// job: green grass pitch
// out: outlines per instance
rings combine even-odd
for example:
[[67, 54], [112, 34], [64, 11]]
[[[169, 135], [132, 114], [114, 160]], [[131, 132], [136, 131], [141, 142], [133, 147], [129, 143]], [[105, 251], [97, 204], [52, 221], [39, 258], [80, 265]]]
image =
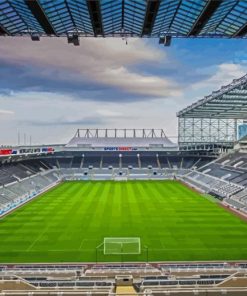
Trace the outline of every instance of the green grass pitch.
[[100, 247], [97, 252], [97, 261], [104, 261], [156, 261], [211, 260], [236, 260], [247, 259], [247, 223], [228, 212], [215, 203], [175, 181], [130, 181], [126, 182], [104, 181], [66, 182], [39, 197], [0, 220], [0, 262], [96, 262], [96, 247], [103, 242], [104, 237], [140, 237], [142, 246], [142, 253], [138, 255], [104, 255]]

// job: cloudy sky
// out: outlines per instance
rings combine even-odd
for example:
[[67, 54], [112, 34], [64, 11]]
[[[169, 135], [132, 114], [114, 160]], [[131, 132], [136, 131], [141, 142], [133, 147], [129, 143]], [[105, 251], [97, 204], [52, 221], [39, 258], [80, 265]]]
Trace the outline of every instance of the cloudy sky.
[[67, 143], [78, 128], [163, 128], [168, 136], [177, 137], [177, 127], [176, 112], [234, 79], [243, 76], [247, 71], [247, 47], [246, 40], [208, 40], [198, 39], [188, 40], [182, 39], [173, 41], [172, 46], [168, 48], [158, 45], [158, 40], [129, 39], [127, 45], [122, 39], [81, 39], [81, 47], [76, 47], [67, 44], [67, 39], [44, 38], [39, 42], [33, 42], [25, 38], [2, 38], [0, 45], [0, 144], [16, 144], [18, 131], [21, 135], [22, 141], [25, 133], [28, 139], [31, 134], [33, 143]]

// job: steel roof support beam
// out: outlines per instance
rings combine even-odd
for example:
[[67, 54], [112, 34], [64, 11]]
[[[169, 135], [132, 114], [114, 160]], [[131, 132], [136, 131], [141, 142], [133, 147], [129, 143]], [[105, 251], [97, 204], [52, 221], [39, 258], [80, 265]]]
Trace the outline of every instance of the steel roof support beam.
[[28, 6], [32, 13], [39, 23], [44, 30], [46, 34], [51, 35], [56, 35], [56, 33], [54, 29], [48, 19], [40, 4], [38, 0], [25, 0]]
[[146, 35], [150, 36], [151, 35], [154, 24], [156, 17], [160, 4], [161, 0], [147, 0], [146, 12], [143, 27], [141, 36]]
[[124, 6], [125, 4], [125, 0], [122, 0], [122, 8], [121, 23], [121, 28], [123, 31], [124, 27], [124, 20], [125, 10]]
[[247, 23], [242, 27], [234, 34], [233, 35], [232, 37], [242, 37], [247, 34]]
[[193, 26], [191, 30], [188, 34], [188, 36], [196, 36], [201, 32], [203, 28], [211, 17], [212, 17], [213, 14], [217, 9], [223, 1], [224, 0], [208, 0], [208, 2], [206, 6], [201, 14]]
[[0, 24], [0, 36], [3, 35], [10, 35], [4, 28], [4, 26], [3, 28]]
[[[238, 79], [234, 79], [233, 82], [228, 85], [223, 87], [218, 91], [213, 92], [211, 95], [207, 96], [193, 104], [185, 108], [179, 112], [177, 113], [177, 117], [180, 117], [185, 115], [191, 111], [191, 110], [195, 110], [199, 107], [201, 106], [205, 106], [209, 103], [213, 104], [214, 102], [218, 103], [222, 100], [223, 103], [226, 99], [231, 99], [231, 97], [233, 102], [241, 100], [245, 98], [244, 94], [246, 93], [247, 79], [247, 75], [244, 76]], [[232, 93], [238, 94], [234, 97], [233, 98]]]
[[96, 37], [99, 35], [103, 36], [104, 35], [103, 30], [101, 13], [100, 4], [99, 0], [87, 0], [87, 4], [92, 25], [94, 33], [95, 38]]
[[67, 9], [69, 14], [74, 27], [76, 30], [76, 25], [72, 14], [70, 8], [68, 4], [68, 2], [69, 1], [65, 0], [65, 5]]

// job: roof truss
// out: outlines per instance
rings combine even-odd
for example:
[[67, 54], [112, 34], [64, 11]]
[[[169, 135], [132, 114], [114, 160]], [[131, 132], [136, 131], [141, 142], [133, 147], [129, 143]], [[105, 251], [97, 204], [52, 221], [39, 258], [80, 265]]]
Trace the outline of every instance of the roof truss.
[[147, 5], [145, 18], [142, 33], [142, 35], [151, 35], [153, 27], [157, 13], [159, 8], [160, 2], [160, 0], [147, 0]]
[[112, 36], [123, 37], [149, 37], [164, 38], [165, 36], [178, 37], [200, 37], [243, 38], [247, 38], [247, 1], [226, 0], [0, 0], [0, 35], [20, 36], [38, 34], [41, 36], [67, 36], [74, 33], [80, 36], [90, 37], [95, 36], [108, 37]]
[[217, 1], [213, 0], [209, 0], [205, 8], [193, 26], [191, 30], [188, 35], [191, 36], [197, 36], [202, 30], [205, 25], [212, 16], [214, 12], [215, 12], [222, 2], [224, 0], [219, 0]]
[[182, 110], [177, 114], [178, 117], [197, 118], [222, 118], [243, 119], [247, 119], [247, 75], [246, 75], [238, 79], [233, 80], [233, 82], [226, 86], [223, 86], [219, 91], [214, 91], [211, 95], [207, 96], [193, 104]]
[[0, 27], [0, 35], [9, 35], [7, 31], [1, 26]]
[[100, 1], [98, 0], [87, 0], [87, 4], [90, 16], [95, 37], [99, 35], [104, 35], [103, 31], [102, 22], [100, 5]]
[[32, 13], [39, 23], [47, 35], [56, 35], [56, 33], [54, 29], [48, 19], [46, 14], [44, 12], [38, 0], [25, 0], [27, 5]]

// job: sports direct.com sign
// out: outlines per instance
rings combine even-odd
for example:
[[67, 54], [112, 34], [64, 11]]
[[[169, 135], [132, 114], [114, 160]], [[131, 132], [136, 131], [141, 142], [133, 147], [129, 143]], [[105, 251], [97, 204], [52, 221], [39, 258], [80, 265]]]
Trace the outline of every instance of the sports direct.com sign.
[[107, 151], [136, 151], [137, 149], [138, 148], [130, 147], [123, 146], [121, 147], [104, 147], [104, 150]]

